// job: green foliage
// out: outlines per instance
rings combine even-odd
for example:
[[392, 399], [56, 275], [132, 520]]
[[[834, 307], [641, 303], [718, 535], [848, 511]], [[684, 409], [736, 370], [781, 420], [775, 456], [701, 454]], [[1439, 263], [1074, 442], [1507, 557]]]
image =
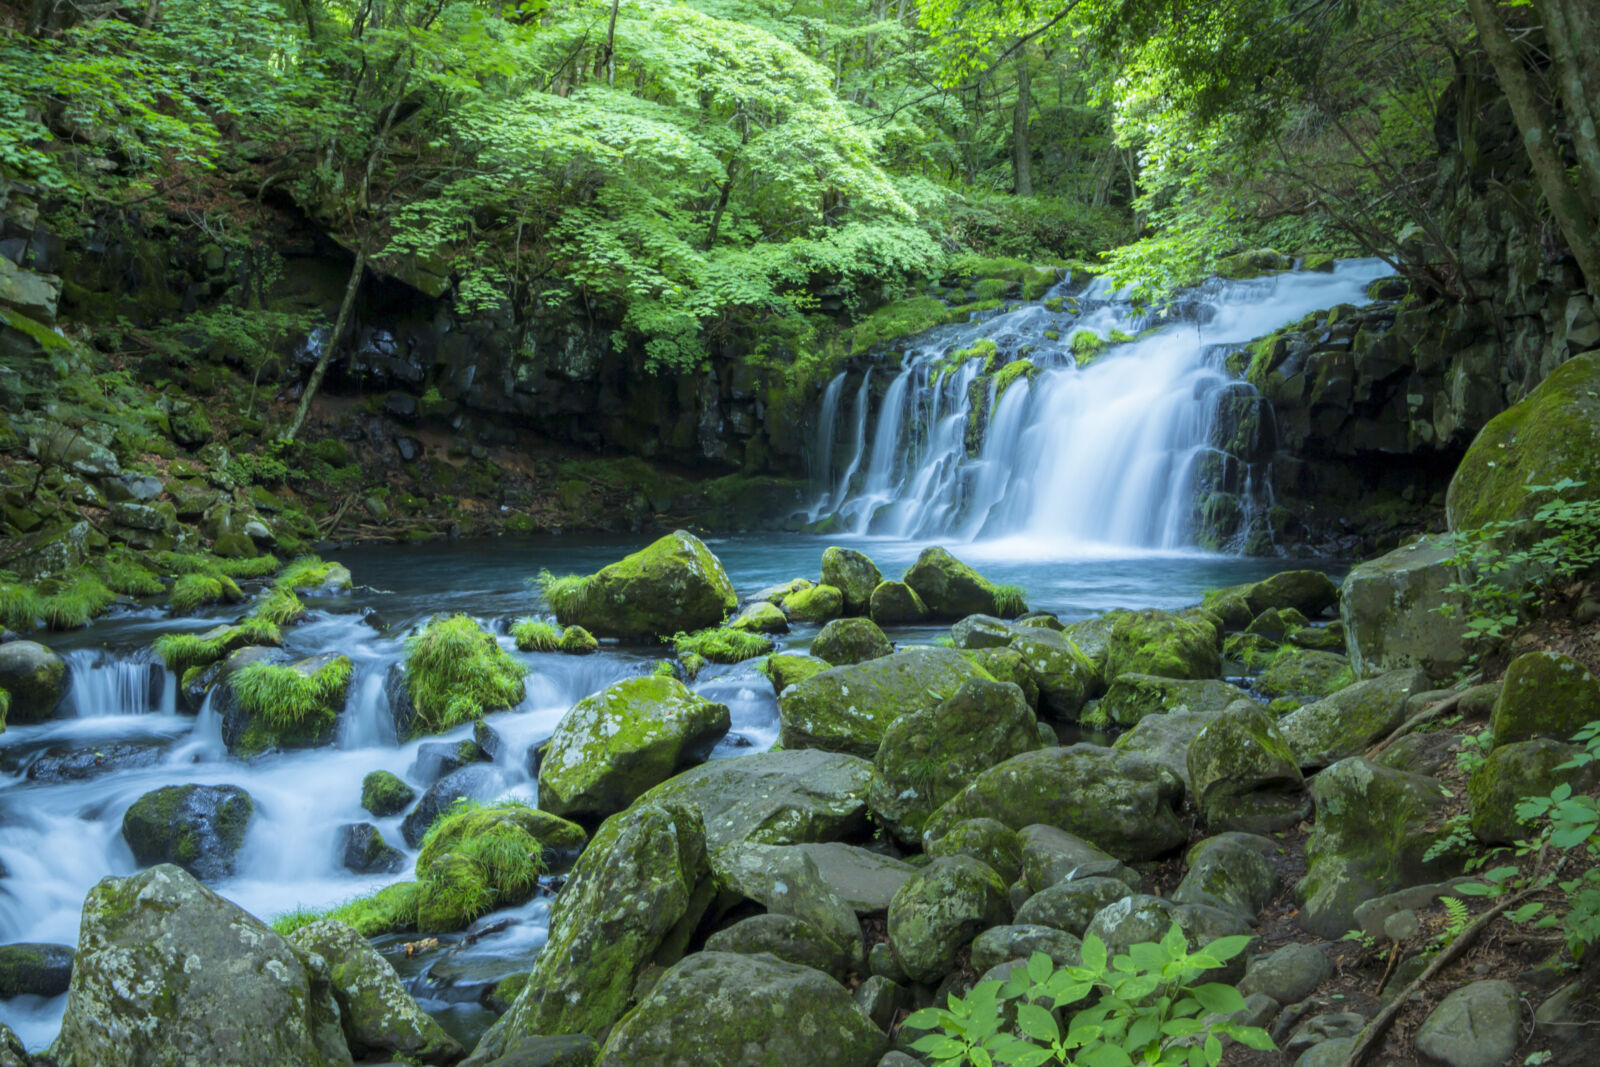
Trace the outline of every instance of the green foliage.
[[296, 558], [284, 567], [274, 584], [279, 589], [291, 591], [295, 589], [317, 589], [327, 582], [335, 564], [323, 561], [317, 556], [311, 555]]
[[[1223, 1035], [1260, 1051], [1275, 1048], [1265, 1031], [1216, 1018], [1245, 1009], [1244, 998], [1232, 984], [1196, 982], [1206, 971], [1218, 968], [1245, 949], [1250, 939], [1244, 936], [1220, 938], [1191, 954], [1181, 929], [1174, 924], [1160, 942], [1143, 942], [1112, 958], [1098, 936], [1084, 938], [1081, 965], [1057, 969], [1045, 953], [1036, 953], [1004, 982], [980, 982], [965, 999], [951, 995], [948, 1008], [929, 1008], [913, 1013], [905, 1022], [911, 1028], [937, 1031], [917, 1040], [912, 1047], [936, 1064], [1005, 1064], [1014, 1067], [1039, 1067], [1046, 1064], [1216, 1065], [1221, 1061]], [[1061, 1009], [1094, 1000], [1073, 1012], [1064, 1031], [1057, 1015]]]
[[266, 645], [275, 646], [281, 643], [281, 636], [276, 626], [268, 620], [247, 617], [239, 626], [228, 628], [213, 637], [207, 638], [187, 633], [171, 633], [162, 635], [154, 643], [155, 651], [169, 669], [181, 676], [192, 668], [208, 666], [221, 659], [231, 650], [248, 645]]
[[534, 581], [547, 603], [558, 617], [570, 617], [581, 612], [588, 596], [588, 583], [586, 577], [575, 575], [556, 576], [547, 570], [542, 570]]
[[207, 574], [222, 575], [237, 579], [244, 579], [265, 577], [277, 571], [281, 564], [275, 557], [268, 555], [249, 558], [227, 558], [206, 554], [194, 554], [165, 551], [156, 554], [153, 561], [161, 574], [174, 575]]
[[[1503, 640], [1517, 627], [1529, 620], [1553, 594], [1600, 564], [1600, 500], [1569, 500], [1563, 494], [1586, 483], [1564, 478], [1550, 485], [1530, 485], [1525, 488], [1530, 497], [1549, 493], [1552, 497], [1537, 508], [1532, 519], [1501, 520], [1477, 529], [1453, 533], [1455, 553], [1449, 561], [1464, 577], [1445, 589], [1460, 598], [1468, 640], [1475, 642], [1474, 662], [1481, 651]], [[1458, 605], [1449, 602], [1433, 610], [1454, 617]]]
[[521, 702], [526, 695], [522, 668], [500, 645], [471, 618], [464, 615], [435, 616], [422, 629], [407, 639], [405, 662], [407, 686], [416, 714], [410, 735], [431, 734], [482, 716], [486, 710], [511, 707]]
[[1015, 618], [1023, 614], [1028, 610], [1024, 591], [1020, 586], [1013, 584], [1003, 584], [995, 587], [994, 600], [997, 612], [1001, 618]]
[[347, 924], [367, 938], [416, 929], [418, 882], [408, 881], [388, 886], [373, 893], [321, 911], [297, 908], [273, 919], [270, 925], [280, 936], [287, 936], [298, 929], [325, 918]]
[[554, 652], [560, 649], [563, 632], [555, 625], [546, 621], [530, 618], [522, 618], [514, 622], [510, 631], [518, 649], [525, 652]]
[[678, 632], [670, 639], [679, 657], [698, 656], [709, 662], [727, 664], [739, 662], [769, 653], [774, 649], [774, 642], [765, 635], [723, 627], [714, 627], [691, 633]]
[[269, 623], [276, 627], [288, 625], [301, 619], [305, 613], [304, 607], [290, 585], [281, 582], [265, 591], [251, 613], [251, 618]]
[[1439, 899], [1446, 913], [1446, 923], [1437, 936], [1436, 943], [1441, 948], [1448, 946], [1464, 931], [1470, 920], [1470, 912], [1464, 901], [1452, 896], [1444, 896]]
[[165, 591], [165, 587], [157, 575], [145, 567], [125, 549], [119, 549], [108, 553], [95, 562], [95, 569], [103, 583], [115, 593], [127, 596], [155, 596]]
[[27, 631], [35, 626], [41, 614], [38, 597], [30, 586], [19, 583], [0, 584], [0, 626], [17, 631]]
[[532, 835], [523, 821], [516, 818], [520, 805], [509, 803], [487, 806], [468, 800], [459, 800], [426, 832], [416, 863], [420, 884], [418, 923], [421, 932], [443, 932], [459, 929], [494, 907], [525, 900], [531, 894], [544, 867], [542, 842]]
[[349, 657], [339, 656], [312, 673], [306, 674], [290, 666], [270, 663], [252, 663], [232, 674], [229, 684], [241, 708], [254, 717], [260, 718], [276, 730], [307, 729], [315, 733], [322, 722], [331, 723], [342, 705], [352, 669]]
[[242, 593], [236, 583], [225, 574], [197, 572], [183, 575], [175, 582], [169, 596], [170, 603], [175, 611], [187, 613], [204, 604], [226, 601], [235, 602], [242, 598]]
[[0, 731], [3, 731], [9, 710], [10, 700], [10, 695], [8, 690], [0, 686]]
[[95, 575], [81, 574], [70, 583], [38, 596], [35, 602], [39, 616], [51, 630], [77, 629], [85, 626], [115, 600], [115, 596]]

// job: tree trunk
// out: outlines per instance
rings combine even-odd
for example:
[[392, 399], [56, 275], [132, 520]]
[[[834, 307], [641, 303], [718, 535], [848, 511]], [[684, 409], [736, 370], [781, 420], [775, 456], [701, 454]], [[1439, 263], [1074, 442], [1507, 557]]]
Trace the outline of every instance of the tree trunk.
[[605, 51], [606, 55], [605, 68], [608, 88], [614, 88], [615, 82], [615, 32], [620, 0], [613, 0], [610, 10]]
[[333, 327], [303, 391], [292, 422], [280, 438], [286, 442], [293, 441], [305, 422], [311, 402], [319, 388], [346, 326], [365, 270], [368, 248], [368, 239], [364, 238], [358, 249], [354, 265]]
[[1586, 205], [1590, 222], [1600, 222], [1600, 133], [1596, 130], [1600, 119], [1600, 51], [1586, 51], [1586, 48], [1600, 48], [1600, 42], [1584, 41], [1594, 36], [1592, 17], [1585, 5], [1594, 2], [1589, 0], [1576, 4], [1559, 0], [1540, 0], [1536, 5], [1542, 15], [1565, 116], [1579, 164], [1579, 192]]
[[1013, 117], [1012, 150], [1014, 173], [1014, 191], [1017, 196], [1030, 197], [1034, 194], [1031, 173], [1031, 150], [1028, 134], [1028, 125], [1031, 108], [1031, 89], [1029, 65], [1026, 56], [1022, 55], [1016, 60], [1017, 76], [1017, 98]]
[[1481, 42], [1509, 102], [1536, 178], [1550, 211], [1584, 275], [1589, 293], [1600, 300], [1600, 237], [1592, 220], [1585, 218], [1584, 200], [1567, 178], [1566, 168], [1551, 135], [1554, 126], [1548, 119], [1517, 45], [1512, 41], [1495, 8], [1494, 0], [1467, 0]]

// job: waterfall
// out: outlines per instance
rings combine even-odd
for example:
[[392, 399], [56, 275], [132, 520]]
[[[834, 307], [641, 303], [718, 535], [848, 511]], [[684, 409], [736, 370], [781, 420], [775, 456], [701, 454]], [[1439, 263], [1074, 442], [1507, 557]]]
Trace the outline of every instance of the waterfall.
[[68, 674], [67, 700], [74, 716], [136, 715], [158, 712], [174, 714], [178, 684], [176, 676], [161, 664], [143, 656], [117, 656], [103, 650], [79, 649], [68, 652], [65, 657]]
[[[1366, 303], [1365, 286], [1390, 272], [1379, 260], [1353, 260], [1325, 273], [1294, 272], [1245, 281], [1214, 280], [1181, 296], [1162, 316], [1152, 315], [1097, 278], [1082, 286], [1063, 281], [1039, 302], [1010, 308], [980, 321], [936, 328], [903, 343], [905, 358], [875, 411], [868, 402], [872, 367], [863, 374], [851, 412], [855, 450], [848, 467], [818, 500], [815, 515], [834, 515], [840, 529], [860, 534], [922, 540], [1023, 539], [1069, 552], [1173, 551], [1193, 547], [1196, 494], [1208, 461], [1217, 455], [1218, 412], [1226, 399], [1255, 391], [1228, 373], [1224, 358], [1247, 342], [1315, 311], [1344, 303]], [[828, 384], [832, 405], [821, 422], [816, 454], [831, 459], [844, 383], [842, 375]]]

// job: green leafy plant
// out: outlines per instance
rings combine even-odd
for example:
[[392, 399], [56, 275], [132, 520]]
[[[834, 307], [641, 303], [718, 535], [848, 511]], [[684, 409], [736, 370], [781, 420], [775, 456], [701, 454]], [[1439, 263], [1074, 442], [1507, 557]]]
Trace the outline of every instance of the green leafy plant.
[[[965, 999], [951, 995], [948, 1008], [926, 1008], [909, 1016], [906, 1026], [936, 1031], [917, 1040], [912, 1047], [938, 1064], [1008, 1065], [1018, 1067], [1065, 1064], [1101, 1067], [1138, 1063], [1155, 1067], [1216, 1067], [1221, 1058], [1223, 1035], [1256, 1049], [1269, 1050], [1275, 1047], [1265, 1031], [1219, 1018], [1244, 1009], [1245, 1000], [1234, 985], [1197, 981], [1206, 971], [1217, 969], [1246, 949], [1249, 937], [1221, 937], [1191, 954], [1181, 929], [1174, 924], [1160, 941], [1140, 943], [1113, 957], [1099, 938], [1090, 934], [1082, 943], [1082, 965], [1056, 968], [1048, 955], [1036, 953], [1005, 981], [980, 982]], [[1064, 1027], [1059, 1016], [1063, 1009], [1080, 1004]]]

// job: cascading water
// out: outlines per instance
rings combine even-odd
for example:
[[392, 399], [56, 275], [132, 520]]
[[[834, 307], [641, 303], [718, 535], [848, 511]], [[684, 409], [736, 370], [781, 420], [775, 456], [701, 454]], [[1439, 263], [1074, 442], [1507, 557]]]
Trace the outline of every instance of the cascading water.
[[[848, 416], [837, 402], [821, 412], [815, 456], [832, 459], [841, 436], [858, 443], [846, 467], [819, 463], [827, 490], [815, 513], [834, 516], [843, 531], [898, 538], [959, 540], [1017, 538], [1067, 554], [1185, 549], [1194, 544], [1195, 493], [1203, 460], [1215, 452], [1217, 413], [1224, 399], [1251, 388], [1226, 372], [1223, 358], [1242, 344], [1322, 308], [1365, 301], [1365, 286], [1391, 271], [1379, 260], [1340, 261], [1330, 273], [1288, 273], [1247, 281], [1214, 281], [1185, 295], [1165, 317], [1151, 316], [1098, 280], [1080, 288], [1064, 281], [1039, 303], [1023, 305], [979, 321], [937, 328], [911, 340], [896, 375], [875, 408], [867, 402], [873, 367], [864, 374]], [[842, 375], [828, 385], [835, 400], [847, 385]], [[1001, 369], [1026, 359], [1020, 374]]]

